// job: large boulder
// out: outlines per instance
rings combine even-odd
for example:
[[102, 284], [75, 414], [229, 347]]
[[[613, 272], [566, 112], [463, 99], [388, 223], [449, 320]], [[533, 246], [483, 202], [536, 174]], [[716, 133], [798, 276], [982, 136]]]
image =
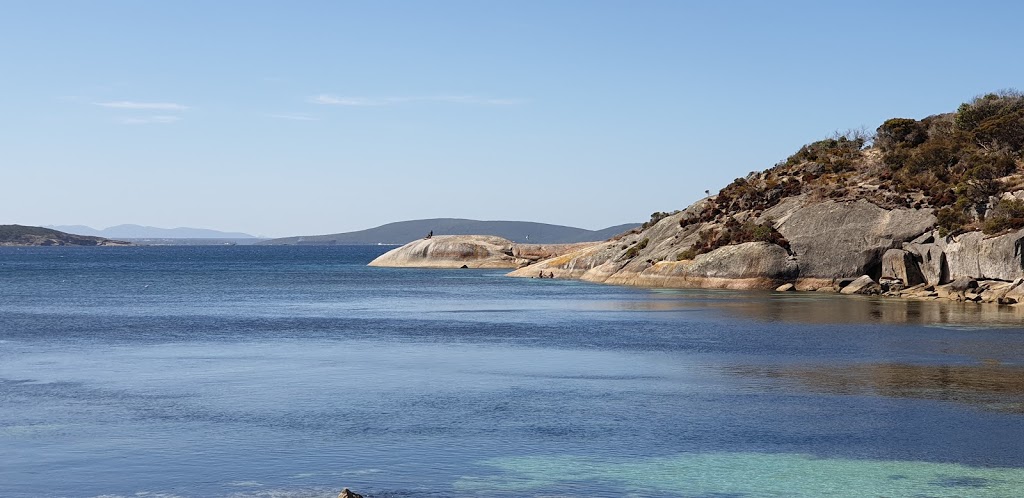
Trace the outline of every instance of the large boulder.
[[863, 275], [843, 287], [840, 291], [841, 294], [856, 294], [871, 295], [881, 293], [881, 288], [880, 284], [876, 282], [868, 275]]
[[914, 255], [920, 271], [926, 282], [931, 285], [937, 285], [949, 282], [949, 272], [943, 247], [944, 246], [937, 243], [908, 243], [903, 245], [904, 250]]
[[383, 254], [369, 263], [370, 266], [393, 267], [456, 268], [464, 266], [472, 268], [514, 268], [519, 264], [513, 256], [512, 242], [500, 237], [476, 235], [451, 235], [449, 236], [438, 236], [417, 240]]
[[1001, 298], [1000, 303], [1007, 304], [1024, 303], [1024, 279], [1016, 279], [1010, 286], [1006, 293]]
[[926, 281], [919, 268], [918, 263], [914, 254], [901, 249], [890, 249], [883, 254], [882, 259], [882, 265], [881, 278], [899, 279], [906, 286], [911, 286], [923, 283]]
[[750, 289], [774, 289], [780, 284], [794, 280], [800, 271], [796, 262], [782, 246], [765, 242], [751, 242], [741, 244], [725, 246], [701, 255], [689, 261], [666, 261], [652, 262], [640, 273], [621, 271], [606, 277], [604, 283], [635, 285], [654, 287], [688, 287]]
[[986, 237], [980, 232], [969, 232], [955, 237], [946, 244], [945, 253], [950, 278], [967, 277], [1011, 281], [1024, 275], [1024, 252], [1021, 247], [1024, 240], [1024, 229], [1007, 234], [994, 237]]
[[868, 275], [878, 278], [881, 272], [881, 258], [886, 250], [898, 247], [932, 229], [936, 220], [930, 209], [899, 209], [886, 210], [865, 200], [853, 202], [836, 202], [830, 201], [808, 204], [794, 211], [777, 225], [777, 229], [789, 242], [799, 262], [801, 280], [806, 278], [828, 281], [838, 278]]

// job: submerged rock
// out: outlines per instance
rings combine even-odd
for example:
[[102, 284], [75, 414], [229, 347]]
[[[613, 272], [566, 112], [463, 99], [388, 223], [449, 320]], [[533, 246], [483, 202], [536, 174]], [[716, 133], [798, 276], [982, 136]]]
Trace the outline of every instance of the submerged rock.
[[350, 491], [348, 488], [344, 488], [337, 498], [364, 498], [363, 496], [357, 493]]

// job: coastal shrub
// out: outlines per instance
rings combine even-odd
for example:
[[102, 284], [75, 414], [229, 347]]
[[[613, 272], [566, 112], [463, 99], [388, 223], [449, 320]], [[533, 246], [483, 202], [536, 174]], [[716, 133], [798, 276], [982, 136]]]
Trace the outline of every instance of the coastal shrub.
[[625, 259], [631, 259], [638, 255], [640, 251], [647, 247], [649, 243], [649, 238], [644, 238], [639, 242], [629, 248], [625, 254]]
[[1024, 201], [1015, 199], [1010, 200], [1006, 199], [1002, 199], [996, 203], [986, 216], [982, 229], [985, 234], [994, 234], [1009, 230], [1024, 228]]
[[693, 260], [697, 255], [696, 251], [692, 247], [684, 250], [678, 253], [676, 257], [677, 261], [689, 260]]
[[1005, 90], [983, 95], [961, 105], [955, 114], [954, 121], [956, 128], [970, 135], [976, 143], [988, 149], [1001, 148], [1013, 151], [1019, 156], [1024, 144], [1024, 94], [1015, 90]]
[[959, 209], [953, 206], [945, 206], [935, 211], [940, 236], [954, 235], [965, 231], [965, 227], [971, 223], [971, 218], [964, 213], [963, 209]]
[[800, 194], [803, 188], [803, 183], [797, 178], [780, 175], [775, 176], [769, 175], [765, 178], [752, 175], [748, 178], [738, 178], [721, 190], [716, 197], [714, 202], [709, 204], [702, 212], [697, 221], [707, 222], [726, 212], [733, 212], [745, 210], [763, 211], [775, 205], [784, 198]]
[[881, 155], [881, 160], [891, 174], [891, 188], [900, 194], [904, 201], [919, 193], [925, 197], [920, 204], [945, 209], [941, 213], [940, 229], [950, 233], [976, 228], [974, 222], [985, 218], [990, 197], [999, 194], [1007, 188], [1002, 179], [1020, 172], [1019, 164], [1024, 148], [1024, 94], [1009, 90], [983, 95], [961, 105], [955, 113], [930, 116], [919, 121], [903, 118], [890, 119], [878, 128], [875, 143]]
[[641, 231], [653, 226], [663, 219], [671, 215], [673, 213], [663, 212], [655, 212], [651, 214], [650, 220], [642, 224]]
[[908, 148], [912, 148], [922, 144], [928, 137], [928, 132], [927, 125], [923, 122], [912, 119], [904, 118], [893, 118], [884, 122], [876, 131], [876, 136], [874, 144], [883, 150], [888, 151], [903, 147]]
[[852, 169], [856, 160], [861, 157], [863, 149], [869, 138], [858, 132], [848, 132], [844, 134], [837, 133], [834, 137], [814, 142], [803, 146], [783, 163], [786, 166], [792, 166], [807, 162], [812, 162], [824, 165], [827, 172], [840, 172]]
[[790, 251], [790, 243], [771, 224], [767, 223], [758, 224], [751, 221], [740, 223], [734, 217], [729, 217], [720, 229], [708, 229], [698, 233], [698, 240], [688, 249], [680, 253], [677, 257], [684, 254], [691, 259], [697, 255], [707, 253], [724, 246], [752, 242], [766, 242], [776, 244]]
[[871, 137], [865, 132], [836, 133], [831, 137], [807, 144], [771, 169], [736, 179], [708, 201], [698, 215], [679, 221], [682, 227], [711, 222], [718, 227], [706, 230], [692, 248], [696, 255], [729, 244], [775, 238], [782, 240], [781, 236], [767, 237], [763, 230], [730, 221], [730, 217], [745, 211], [754, 212], [767, 210], [787, 197], [807, 193], [817, 200], [831, 199], [840, 202], [858, 199], [867, 199], [885, 208], [903, 207], [936, 209], [940, 231], [955, 233], [982, 228], [988, 216], [1001, 217], [989, 223], [990, 229], [1012, 223], [997, 213], [988, 213], [991, 198], [1009, 190], [1024, 188], [1024, 93], [1008, 90], [983, 95], [961, 105], [956, 112], [932, 115], [922, 119], [894, 118], [882, 123]]

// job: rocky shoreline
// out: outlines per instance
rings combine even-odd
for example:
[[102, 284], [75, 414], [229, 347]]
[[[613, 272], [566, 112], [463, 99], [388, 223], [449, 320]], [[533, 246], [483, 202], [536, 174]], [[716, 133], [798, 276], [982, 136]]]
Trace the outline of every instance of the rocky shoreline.
[[786, 289], [929, 299], [944, 299], [1018, 306], [1024, 299], [1024, 93], [1005, 91], [977, 97], [951, 113], [937, 114], [922, 119], [894, 118], [883, 123], [874, 134], [851, 132], [812, 142], [768, 169], [752, 172], [680, 211], [653, 213], [648, 223], [603, 242], [551, 250], [517, 250], [506, 240], [491, 241], [485, 249], [475, 240], [446, 239], [444, 248], [419, 241], [415, 247], [396, 249], [393, 266], [431, 266], [462, 265], [518, 268], [508, 275], [515, 277], [553, 276], [607, 284], [662, 288]]
[[[658, 231], [679, 230], [686, 211], [666, 218], [646, 231], [632, 231], [606, 242], [563, 245], [523, 245], [492, 236], [440, 236], [418, 240], [392, 250], [373, 261], [369, 266], [436, 268], [509, 268], [511, 277], [536, 278], [540, 275], [616, 285], [658, 288], [696, 288], [825, 292], [927, 300], [944, 300], [1024, 307], [1024, 270], [1020, 261], [1024, 230], [989, 238], [973, 232], [953, 237], [940, 237], [927, 223], [932, 214], [925, 212], [880, 215], [893, 220], [903, 234], [894, 234], [883, 224], [875, 224], [876, 237], [833, 237], [825, 244], [831, 251], [798, 231], [791, 231], [783, 220], [778, 227], [793, 237], [794, 252], [764, 241], [725, 246], [689, 260], [665, 261], [658, 256], [666, 251], [650, 244], [651, 235], [679, 246], [681, 234], [667, 235]], [[863, 203], [821, 203], [812, 205], [813, 211], [826, 218], [845, 217], [865, 210]], [[804, 223], [814, 233], [830, 222], [804, 213]], [[906, 220], [920, 220], [917, 228]], [[864, 269], [872, 269], [875, 275], [860, 272]], [[831, 279], [821, 275], [831, 273]]]
[[[907, 287], [899, 279], [881, 279], [880, 283], [865, 275], [855, 279], [844, 279], [815, 289], [807, 288], [803, 291], [829, 292], [848, 295], [867, 295], [924, 300], [947, 300], [959, 302], [970, 302], [1017, 306], [1024, 304], [1024, 278], [1018, 278], [1011, 282], [996, 280], [980, 280], [964, 277], [943, 285], [938, 285], [923, 283]], [[776, 292], [788, 292], [798, 290], [794, 284], [788, 283], [775, 288]]]

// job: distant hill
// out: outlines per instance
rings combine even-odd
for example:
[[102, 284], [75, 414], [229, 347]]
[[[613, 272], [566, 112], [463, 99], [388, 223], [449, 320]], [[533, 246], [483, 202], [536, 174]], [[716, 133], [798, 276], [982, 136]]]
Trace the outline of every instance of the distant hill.
[[641, 225], [639, 224], [624, 224], [595, 231], [572, 227], [532, 222], [510, 221], [483, 221], [463, 219], [441, 218], [396, 222], [365, 230], [336, 234], [290, 237], [267, 240], [259, 243], [269, 245], [287, 245], [404, 244], [424, 237], [432, 231], [436, 235], [491, 235], [505, 238], [520, 243], [540, 243], [549, 244], [594, 241], [602, 241]]
[[42, 227], [15, 225], [0, 225], [0, 246], [63, 246], [67, 245], [82, 246], [130, 245], [130, 243], [98, 237], [77, 235]]
[[226, 232], [208, 229], [180, 227], [171, 229], [129, 224], [123, 224], [99, 230], [87, 226], [77, 225], [69, 225], [47, 226], [53, 229], [75, 234], [101, 237], [125, 239], [247, 239], [256, 238], [250, 234], [235, 232]]

